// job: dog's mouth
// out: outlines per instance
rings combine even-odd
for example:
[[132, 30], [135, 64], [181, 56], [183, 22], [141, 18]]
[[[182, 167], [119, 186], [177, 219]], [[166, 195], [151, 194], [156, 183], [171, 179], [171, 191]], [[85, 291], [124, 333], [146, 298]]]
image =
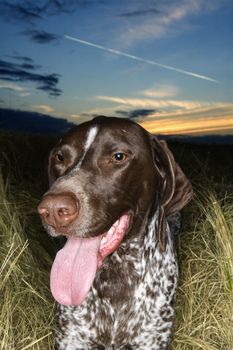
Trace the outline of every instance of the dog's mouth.
[[130, 222], [130, 214], [127, 213], [123, 215], [113, 224], [109, 230], [95, 237], [87, 238], [73, 237], [75, 236], [69, 237], [64, 247], [57, 254], [51, 269], [50, 282], [50, 286], [53, 296], [58, 303], [69, 306], [74, 305], [80, 305], [86, 297], [91, 287], [98, 269], [102, 266], [104, 258], [115, 251], [120, 244], [129, 228]]

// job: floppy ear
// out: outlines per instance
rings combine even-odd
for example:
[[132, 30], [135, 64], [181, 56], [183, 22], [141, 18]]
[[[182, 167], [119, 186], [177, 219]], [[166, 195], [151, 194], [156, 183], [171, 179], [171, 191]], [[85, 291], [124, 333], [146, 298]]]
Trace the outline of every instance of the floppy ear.
[[166, 245], [166, 217], [182, 209], [191, 199], [193, 195], [193, 192], [191, 184], [184, 174], [179, 165], [175, 162], [174, 158], [165, 141], [159, 141], [156, 137], [152, 136], [152, 148], [155, 166], [158, 173], [161, 178], [161, 191], [159, 195], [159, 206], [158, 229], [158, 237], [161, 251], [165, 251]]

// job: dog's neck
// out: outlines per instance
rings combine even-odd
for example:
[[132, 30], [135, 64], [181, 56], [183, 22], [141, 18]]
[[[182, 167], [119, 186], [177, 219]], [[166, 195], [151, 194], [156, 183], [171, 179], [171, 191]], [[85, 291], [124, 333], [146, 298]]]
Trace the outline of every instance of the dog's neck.
[[155, 254], [159, 254], [159, 249], [156, 235], [156, 231], [158, 215], [157, 212], [153, 216], [149, 218], [148, 212], [138, 226], [134, 225], [130, 230], [137, 230], [137, 235], [134, 231], [129, 233], [129, 238], [126, 238], [115, 252], [106, 258], [103, 267], [98, 272], [94, 283], [94, 287], [100, 296], [108, 299], [113, 304], [118, 304], [119, 301], [121, 304], [124, 299], [126, 301], [131, 299], [132, 294], [139, 283], [144, 277], [147, 271], [149, 265], [154, 265], [154, 258]]

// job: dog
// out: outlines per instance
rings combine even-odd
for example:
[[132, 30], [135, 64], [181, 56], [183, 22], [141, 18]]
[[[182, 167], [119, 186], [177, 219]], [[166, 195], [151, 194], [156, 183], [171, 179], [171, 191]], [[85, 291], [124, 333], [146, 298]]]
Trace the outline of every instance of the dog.
[[179, 225], [180, 210], [191, 200], [193, 193], [191, 185], [174, 158], [165, 141], [161, 141], [134, 122], [126, 119], [100, 116], [73, 128], [62, 138], [50, 153], [48, 171], [50, 188], [43, 198], [38, 208], [44, 226], [51, 236], [65, 236], [67, 240], [64, 247], [57, 254], [51, 270], [50, 283], [52, 293], [58, 304], [58, 328], [56, 336], [56, 345], [59, 350], [113, 349], [122, 350], [167, 350], [170, 346], [174, 314], [174, 301], [177, 287], [178, 271], [173, 232]]

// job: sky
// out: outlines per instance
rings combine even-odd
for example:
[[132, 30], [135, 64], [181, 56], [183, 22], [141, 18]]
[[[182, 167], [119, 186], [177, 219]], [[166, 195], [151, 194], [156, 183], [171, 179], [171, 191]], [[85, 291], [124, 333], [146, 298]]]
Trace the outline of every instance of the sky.
[[37, 112], [59, 118], [64, 118], [76, 124], [86, 121], [97, 115], [103, 115], [129, 118], [139, 123], [149, 131], [156, 134], [196, 135], [215, 134], [233, 134], [233, 0], [98, 0], [44, 0], [32, 1], [0, 0], [0, 108], [6, 108]]

